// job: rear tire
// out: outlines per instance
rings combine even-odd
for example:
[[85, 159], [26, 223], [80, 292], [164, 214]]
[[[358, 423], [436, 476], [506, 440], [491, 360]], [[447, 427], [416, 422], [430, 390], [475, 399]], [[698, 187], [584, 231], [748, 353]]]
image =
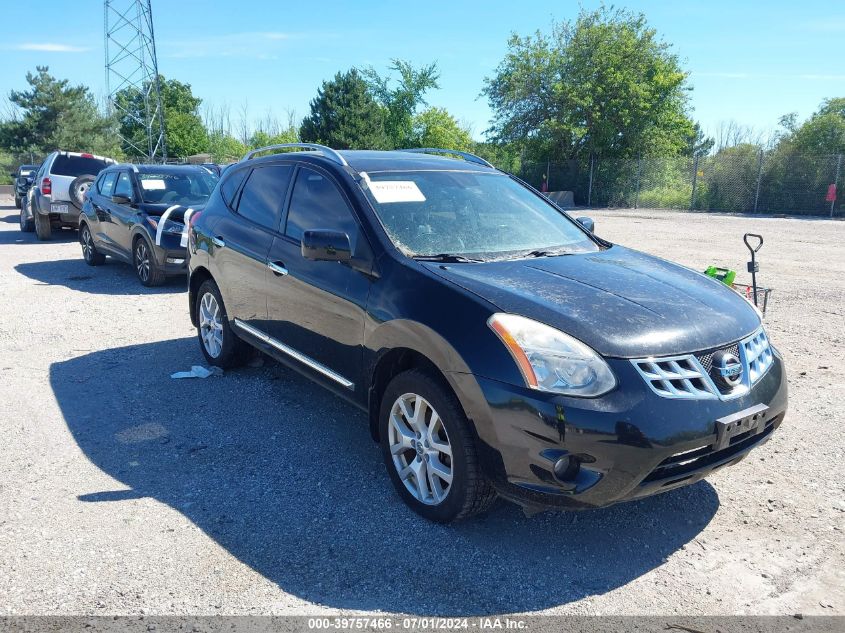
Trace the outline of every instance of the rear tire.
[[165, 282], [166, 277], [163, 269], [160, 268], [156, 262], [154, 253], [147, 240], [140, 236], [135, 239], [133, 246], [133, 265], [137, 276], [142, 285], [149, 287], [158, 286]]
[[216, 284], [213, 280], [209, 279], [201, 284], [196, 296], [195, 312], [198, 338], [201, 350], [208, 364], [226, 369], [234, 368], [243, 364], [249, 351], [249, 345], [234, 334], [231, 328], [222, 297]]
[[50, 240], [52, 237], [52, 229], [49, 216], [40, 213], [36, 211], [33, 212], [35, 231], [39, 240], [44, 241]]
[[27, 218], [28, 212], [28, 207], [27, 198], [22, 199], [19, 222], [21, 232], [30, 233], [34, 231], [34, 220], [31, 218]]
[[396, 376], [388, 385], [382, 397], [379, 416], [380, 441], [384, 460], [390, 477], [399, 495], [415, 512], [432, 521], [446, 523], [476, 515], [488, 509], [496, 501], [497, 494], [481, 471], [470, 425], [457, 399], [450, 389], [424, 371], [412, 369]]
[[85, 262], [90, 266], [97, 266], [102, 265], [105, 261], [106, 257], [96, 249], [90, 229], [86, 223], [81, 223], [79, 231], [79, 238]]

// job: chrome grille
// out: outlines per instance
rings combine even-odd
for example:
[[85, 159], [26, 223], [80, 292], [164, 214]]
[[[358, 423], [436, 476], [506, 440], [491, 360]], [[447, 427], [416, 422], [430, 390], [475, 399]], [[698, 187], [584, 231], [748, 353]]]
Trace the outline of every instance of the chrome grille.
[[[669, 357], [653, 357], [630, 360], [651, 390], [662, 397], [680, 399], [706, 399], [719, 398], [726, 400], [743, 395], [762, 378], [774, 362], [773, 352], [764, 330], [760, 328], [755, 333], [738, 343], [706, 352]], [[722, 349], [738, 357], [743, 367], [743, 378], [741, 383], [729, 391], [721, 391], [710, 376], [713, 355]]]
[[744, 367], [747, 371], [750, 384], [753, 385], [763, 376], [773, 363], [773, 353], [765, 332], [761, 329], [752, 336], [742, 342], [743, 362]]
[[706, 373], [709, 373], [712, 368], [712, 359], [714, 354], [719, 351], [725, 351], [732, 354], [738, 358], [740, 358], [739, 351], [739, 344], [733, 344], [733, 345], [703, 353], [696, 354], [696, 356]]
[[699, 399], [718, 397], [718, 393], [701, 365], [695, 357], [691, 355], [684, 356], [642, 359], [632, 361], [637, 370], [654, 392], [665, 397]]

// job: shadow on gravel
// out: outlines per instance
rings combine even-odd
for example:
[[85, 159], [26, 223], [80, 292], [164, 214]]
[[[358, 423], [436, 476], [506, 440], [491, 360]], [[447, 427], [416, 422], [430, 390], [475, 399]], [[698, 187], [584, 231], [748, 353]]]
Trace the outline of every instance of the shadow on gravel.
[[[54, 229], [52, 233], [52, 238], [47, 241], [40, 241], [34, 232], [26, 233], [22, 232], [18, 229], [0, 231], [0, 245], [7, 244], [29, 245], [47, 247], [51, 244], [57, 244], [73, 243], [78, 241], [77, 231], [73, 229]], [[17, 216], [15, 216], [15, 224], [19, 223]]]
[[156, 287], [144, 287], [137, 278], [130, 264], [108, 258], [104, 265], [96, 267], [88, 266], [80, 254], [79, 259], [75, 259], [22, 263], [15, 266], [15, 270], [21, 274], [44, 284], [64, 286], [72, 290], [94, 294], [117, 295], [160, 294], [187, 291], [186, 279], [180, 276], [167, 279], [164, 285]]
[[[502, 502], [486, 515], [451, 527], [430, 524], [407, 509], [393, 491], [377, 447], [370, 439], [364, 414], [281, 365], [233, 371], [207, 380], [171, 380], [169, 374], [202, 360], [195, 338], [187, 338], [101, 351], [51, 365], [50, 383], [70, 431], [87, 458], [130, 490], [78, 489], [80, 501], [110, 505], [148, 496], [177, 509], [228, 552], [294, 596], [331, 607], [433, 615], [506, 613], [544, 609], [617, 588], [658, 566], [697, 535], [709, 522], [720, 504], [715, 490], [706, 482], [638, 502], [583, 513], [545, 513], [528, 520], [516, 506]], [[125, 534], [98, 535], [117, 549], [130, 548], [140, 532], [128, 526]], [[192, 565], [195, 556], [173, 550], [168, 555]]]

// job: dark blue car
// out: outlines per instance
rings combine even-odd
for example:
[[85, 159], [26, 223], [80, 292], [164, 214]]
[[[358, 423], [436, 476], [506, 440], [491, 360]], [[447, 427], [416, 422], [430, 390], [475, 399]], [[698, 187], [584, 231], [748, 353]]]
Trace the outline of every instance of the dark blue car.
[[[255, 158], [255, 151], [225, 173], [203, 212], [189, 222], [189, 309], [207, 362], [226, 368], [240, 363], [252, 345], [317, 381], [368, 413], [372, 437], [380, 443], [387, 468], [399, 494], [413, 509], [432, 520], [447, 522], [483, 511], [498, 495], [528, 507], [597, 507], [654, 494], [695, 482], [717, 469], [737, 462], [769, 438], [783, 420], [788, 403], [783, 361], [769, 341], [756, 308], [728, 287], [695, 271], [597, 238], [588, 219], [575, 221], [532, 188], [473, 155], [433, 156], [434, 150], [384, 152], [340, 150], [297, 144], [298, 151]], [[364, 474], [348, 488], [366, 485]]]
[[144, 286], [155, 286], [163, 283], [168, 276], [185, 276], [187, 234], [184, 223], [191, 215], [203, 209], [219, 178], [203, 166], [136, 165], [119, 164], [107, 168], [100, 173], [86, 194], [79, 220], [79, 238], [84, 259], [91, 266], [104, 264], [106, 255], [131, 264], [139, 280]]

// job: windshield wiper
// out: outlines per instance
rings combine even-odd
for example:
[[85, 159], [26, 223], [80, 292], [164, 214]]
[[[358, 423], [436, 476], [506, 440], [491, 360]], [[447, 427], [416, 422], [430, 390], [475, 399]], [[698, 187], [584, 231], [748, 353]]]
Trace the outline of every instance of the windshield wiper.
[[526, 257], [549, 257], [570, 254], [570, 250], [563, 248], [557, 249], [539, 249], [517, 255], [512, 258], [515, 259]]
[[470, 258], [457, 254], [441, 253], [442, 254], [430, 255], [416, 255], [412, 258], [419, 261], [427, 261], [449, 263], [473, 263], [482, 262], [485, 260]]

